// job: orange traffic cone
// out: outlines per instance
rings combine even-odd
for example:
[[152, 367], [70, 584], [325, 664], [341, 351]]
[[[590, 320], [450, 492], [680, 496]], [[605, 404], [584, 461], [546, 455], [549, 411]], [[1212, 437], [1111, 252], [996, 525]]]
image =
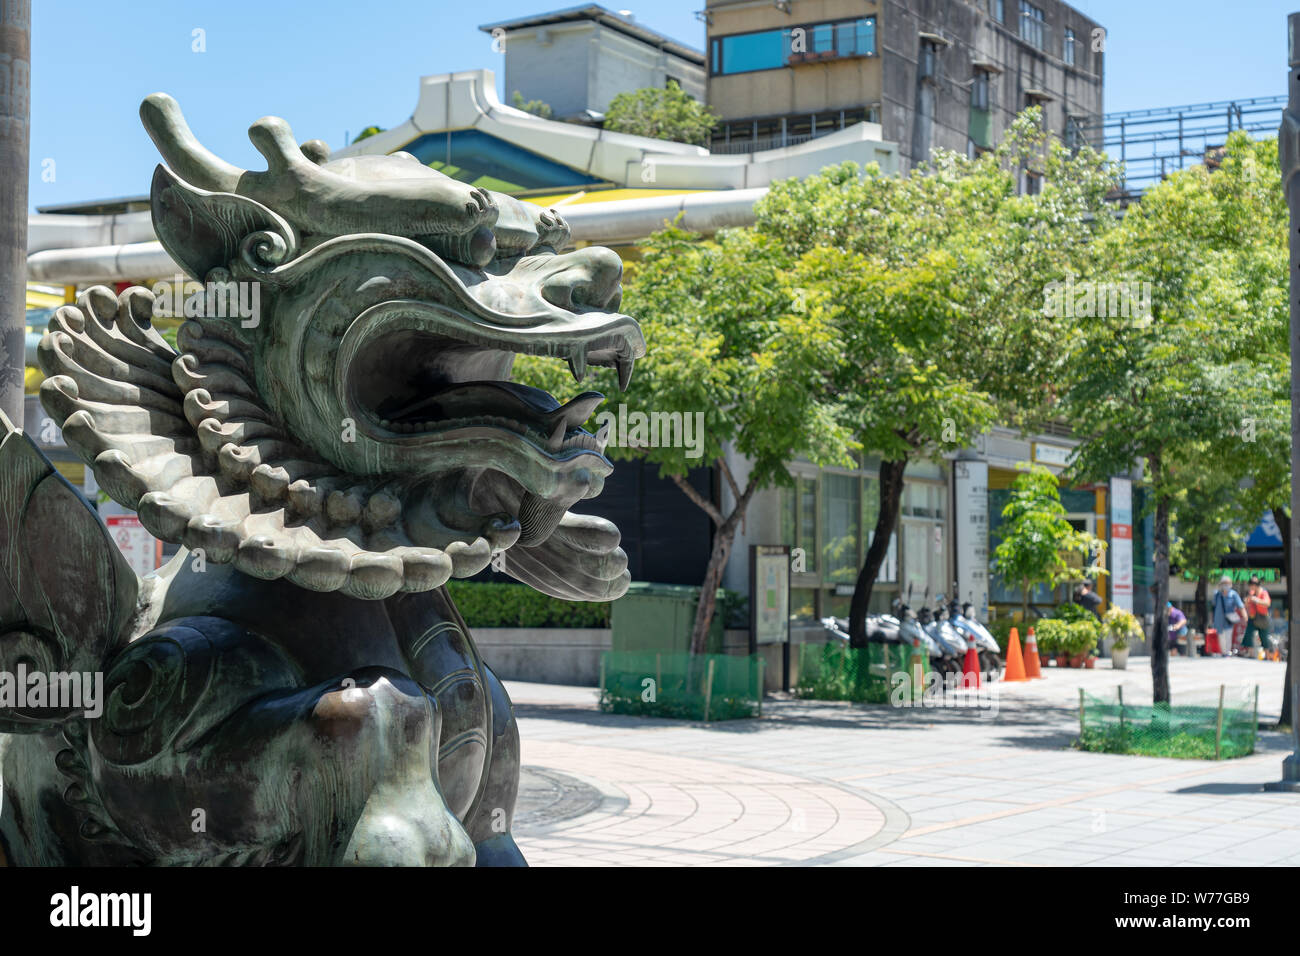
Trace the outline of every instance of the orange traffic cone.
[[[1025, 666], [1026, 676], [1031, 679], [1042, 679], [1040, 659], [1038, 653], [1034, 629], [1031, 625], [1027, 631], [1025, 650]], [[1016, 633], [1016, 629], [1012, 628], [1013, 640]]]
[[967, 648], [964, 660], [962, 686], [966, 688], [977, 688], [981, 687], [980, 664], [977, 649], [973, 634], [968, 634], [967, 641]]
[[1004, 681], [1024, 681], [1028, 680], [1019, 642], [1018, 628], [1013, 627], [1010, 631], [1007, 653], [1006, 667]]

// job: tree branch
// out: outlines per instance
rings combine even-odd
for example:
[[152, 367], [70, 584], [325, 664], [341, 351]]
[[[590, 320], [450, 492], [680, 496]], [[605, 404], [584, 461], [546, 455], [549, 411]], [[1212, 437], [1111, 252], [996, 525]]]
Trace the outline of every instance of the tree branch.
[[671, 475], [673, 482], [698, 506], [706, 512], [716, 525], [721, 526], [726, 521], [718, 508], [698, 493], [688, 482], [684, 476]]
[[717, 461], [737, 504], [740, 504], [741, 492], [733, 475], [725, 456], [718, 457]]

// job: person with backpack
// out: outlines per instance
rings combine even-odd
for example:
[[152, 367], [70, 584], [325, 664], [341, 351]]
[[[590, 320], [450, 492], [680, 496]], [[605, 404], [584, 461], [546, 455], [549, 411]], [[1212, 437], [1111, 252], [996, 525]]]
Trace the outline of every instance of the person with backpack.
[[1253, 656], [1254, 634], [1259, 633], [1261, 644], [1258, 654], [1260, 660], [1267, 659], [1272, 648], [1270, 607], [1271, 598], [1257, 576], [1251, 576], [1248, 586], [1248, 595], [1246, 601], [1247, 626], [1242, 642], [1243, 656]]
[[1231, 653], [1233, 629], [1237, 623], [1245, 621], [1246, 615], [1245, 604], [1236, 590], [1232, 588], [1230, 576], [1224, 575], [1220, 580], [1213, 601], [1213, 616], [1214, 626], [1219, 635], [1221, 649], [1226, 653]]

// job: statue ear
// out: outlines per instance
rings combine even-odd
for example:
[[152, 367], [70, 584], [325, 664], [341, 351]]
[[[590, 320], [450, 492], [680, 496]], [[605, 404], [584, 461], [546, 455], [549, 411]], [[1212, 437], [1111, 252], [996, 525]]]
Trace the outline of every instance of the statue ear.
[[179, 178], [167, 167], [160, 165], [155, 170], [151, 188], [151, 211], [154, 230], [166, 252], [195, 279], [203, 281], [213, 268], [226, 267], [246, 253], [249, 240], [256, 236], [255, 243], [269, 232], [280, 238], [277, 244], [291, 255], [298, 245], [296, 232], [288, 222], [268, 208], [250, 199], [231, 193], [207, 191], [190, 185]]

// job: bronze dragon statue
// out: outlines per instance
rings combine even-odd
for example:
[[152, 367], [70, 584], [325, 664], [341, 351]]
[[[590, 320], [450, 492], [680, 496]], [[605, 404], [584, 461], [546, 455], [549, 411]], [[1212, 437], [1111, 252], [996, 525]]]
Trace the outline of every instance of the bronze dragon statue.
[[494, 566], [545, 593], [570, 600], [611, 601], [627, 589], [626, 559], [613, 524], [569, 509], [599, 493], [612, 467], [603, 453], [607, 437], [582, 428], [603, 396], [587, 391], [562, 404], [546, 392], [509, 380], [517, 353], [565, 358], [579, 383], [591, 364], [616, 368], [623, 388], [645, 347], [636, 321], [619, 312], [621, 260], [607, 248], [563, 252], [569, 230], [557, 213], [450, 179], [406, 154], [331, 159], [319, 140], [298, 145], [283, 119], [263, 117], [248, 132], [269, 168], [255, 173], [226, 164], [198, 143], [171, 97], [154, 93], [141, 106], [142, 121], [167, 163], [154, 171], [151, 218], [162, 246], [203, 289], [186, 297], [175, 350], [151, 324], [164, 305], [158, 289], [92, 287], [55, 313], [40, 346], [42, 404], [106, 492], [157, 537], [182, 546], [171, 562], [141, 580], [128, 568], [93, 510], [10, 422], [0, 445], [0, 671], [100, 672], [103, 682], [102, 714], [0, 701], [0, 849], [12, 865], [523, 865], [510, 831], [519, 778], [519, 738], [508, 695], [481, 658], [444, 584]]

